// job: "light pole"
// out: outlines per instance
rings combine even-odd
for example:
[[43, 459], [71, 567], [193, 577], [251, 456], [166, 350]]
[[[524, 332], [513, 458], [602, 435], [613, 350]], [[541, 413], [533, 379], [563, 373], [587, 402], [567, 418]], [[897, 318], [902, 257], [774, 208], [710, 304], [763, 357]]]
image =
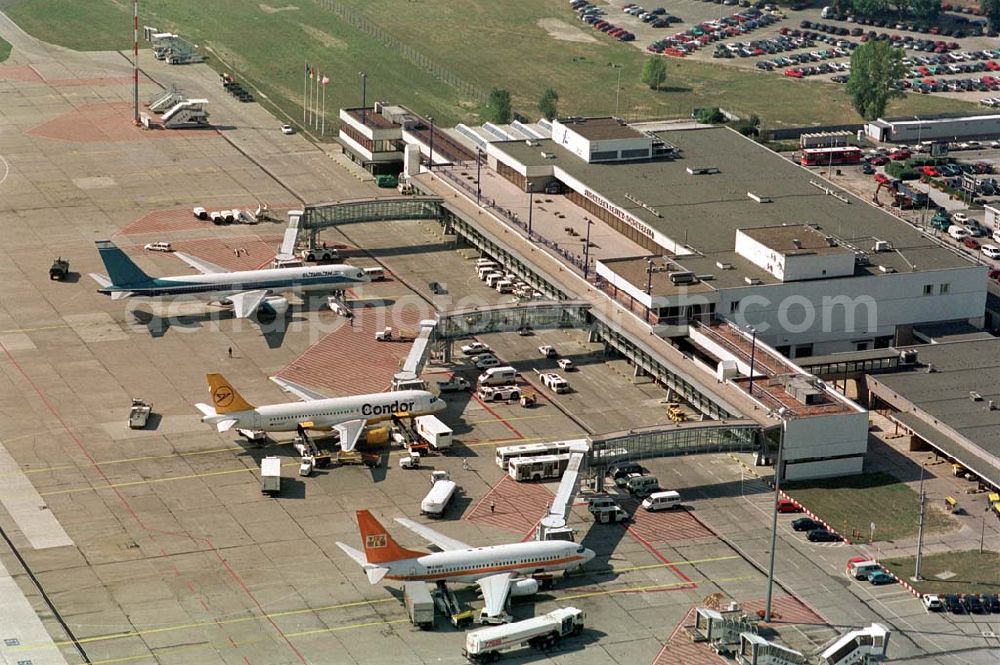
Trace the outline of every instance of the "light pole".
[[481, 154], [481, 150], [477, 145], [477, 166], [476, 189], [476, 203], [478, 207], [480, 205], [481, 193], [481, 164], [482, 158]]
[[593, 223], [589, 218], [584, 218], [587, 224], [586, 231], [586, 238], [584, 242], [584, 278], [586, 282], [589, 275], [589, 258], [590, 236], [590, 230]]
[[756, 336], [757, 332], [755, 328], [751, 327], [748, 327], [748, 331], [752, 333], [752, 341], [750, 365], [750, 371], [748, 389], [748, 394], [752, 395], [754, 376], [755, 358]]
[[366, 124], [366, 85], [368, 74], [363, 71], [359, 73], [362, 85], [362, 110], [361, 115], [362, 125]]
[[530, 239], [532, 235], [532, 227], [533, 205], [533, 184], [529, 181], [527, 184], [527, 188], [529, 196], [528, 226], [527, 231]]
[[651, 295], [651, 285], [653, 269], [653, 261], [650, 257], [646, 259], [647, 267], [647, 278], [646, 291], [647, 295]]
[[787, 421], [784, 414], [785, 410], [783, 406], [778, 413], [781, 418], [781, 428], [779, 436], [778, 455], [775, 467], [775, 476], [774, 501], [772, 519], [772, 527], [767, 591], [764, 621], [769, 623], [771, 619], [776, 543], [778, 506], [780, 499], [780, 482], [783, 471], [783, 450]]
[[924, 467], [921, 467], [921, 476], [919, 488], [919, 511], [918, 534], [917, 549], [914, 574], [913, 580], [920, 581], [923, 579], [920, 574], [922, 559], [922, 550], [925, 508], [925, 500], [926, 498], [923, 485], [924, 481]]
[[615, 112], [615, 117], [619, 116], [620, 89], [621, 75], [624, 65], [620, 64], [611, 64], [610, 67], [617, 69], [616, 99]]
[[427, 117], [430, 127], [429, 150], [429, 161], [428, 170], [432, 172], [434, 163], [433, 161], [434, 143], [434, 130], [433, 117], [429, 115]]

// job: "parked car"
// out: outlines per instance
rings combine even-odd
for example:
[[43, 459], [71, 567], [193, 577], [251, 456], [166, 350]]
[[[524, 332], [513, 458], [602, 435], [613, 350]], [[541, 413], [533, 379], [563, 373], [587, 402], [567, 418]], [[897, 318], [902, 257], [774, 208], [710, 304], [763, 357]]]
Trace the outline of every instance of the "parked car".
[[803, 508], [796, 502], [790, 499], [782, 498], [777, 502], [777, 511], [780, 513], [791, 513], [802, 512]]
[[987, 244], [981, 246], [982, 254], [991, 259], [1000, 259], [1000, 247], [994, 246], [996, 245]]
[[150, 251], [165, 252], [173, 252], [172, 246], [170, 242], [162, 241], [157, 242], [148, 243], [144, 246], [144, 250]]
[[484, 354], [475, 358], [474, 365], [477, 369], [483, 370], [501, 366], [502, 364], [496, 357], [490, 354]]
[[808, 532], [807, 539], [812, 542], [839, 542], [842, 540], [839, 535], [823, 528], [819, 528]]
[[286, 135], [290, 135], [295, 133], [295, 128], [288, 124], [283, 124], [279, 127], [281, 132]]
[[946, 597], [945, 604], [947, 611], [953, 614], [966, 614], [965, 608], [958, 595], [952, 594]]
[[940, 596], [933, 594], [924, 594], [921, 599], [926, 611], [931, 612], [941, 612], [945, 610], [945, 606]]
[[461, 351], [464, 355], [468, 356], [482, 354], [486, 354], [491, 352], [491, 347], [485, 343], [477, 342], [473, 342], [462, 346]]
[[970, 217], [966, 214], [961, 212], [957, 212], [952, 215], [953, 221], [960, 224], [968, 224]]
[[547, 358], [555, 358], [558, 354], [556, 350], [553, 346], [549, 345], [544, 345], [537, 348], [541, 355]]
[[873, 585], [878, 585], [889, 584], [895, 582], [895, 577], [883, 570], [877, 570], [869, 573], [867, 578], [869, 583]]
[[819, 522], [809, 517], [801, 517], [791, 522], [792, 529], [799, 532], [807, 531], [806, 532], [818, 529], [822, 529], [823, 525]]
[[979, 596], [975, 594], [966, 594], [962, 599], [967, 610], [971, 614], [986, 614], [988, 611]]

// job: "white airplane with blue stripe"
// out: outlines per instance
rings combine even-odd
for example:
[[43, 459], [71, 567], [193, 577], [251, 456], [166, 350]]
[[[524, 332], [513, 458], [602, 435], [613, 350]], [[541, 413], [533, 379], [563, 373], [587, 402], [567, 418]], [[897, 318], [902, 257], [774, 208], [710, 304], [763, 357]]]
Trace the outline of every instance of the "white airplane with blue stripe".
[[231, 305], [237, 318], [248, 318], [263, 307], [280, 316], [288, 309], [288, 299], [277, 294], [291, 292], [298, 295], [313, 291], [340, 291], [369, 282], [362, 268], [344, 264], [240, 271], [229, 271], [222, 267], [180, 252], [173, 252], [176, 256], [199, 271], [200, 275], [183, 275], [154, 278], [148, 275], [111, 241], [102, 240], [96, 242], [101, 258], [108, 272], [108, 276], [91, 273], [91, 277], [102, 287], [97, 291], [116, 300], [127, 298], [153, 299], [194, 298], [205, 301]]

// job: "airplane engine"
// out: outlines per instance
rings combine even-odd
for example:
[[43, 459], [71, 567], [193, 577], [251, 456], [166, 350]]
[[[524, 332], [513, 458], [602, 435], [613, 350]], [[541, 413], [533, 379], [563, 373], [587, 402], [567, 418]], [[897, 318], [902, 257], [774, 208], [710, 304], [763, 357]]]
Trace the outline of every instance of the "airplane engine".
[[533, 595], [537, 593], [539, 588], [539, 584], [537, 580], [528, 578], [530, 579], [524, 579], [512, 581], [511, 583], [509, 595], [512, 597], [516, 597]]
[[268, 296], [260, 306], [260, 310], [267, 316], [271, 318], [277, 318], [285, 315], [289, 308], [289, 303], [286, 297], [279, 296]]

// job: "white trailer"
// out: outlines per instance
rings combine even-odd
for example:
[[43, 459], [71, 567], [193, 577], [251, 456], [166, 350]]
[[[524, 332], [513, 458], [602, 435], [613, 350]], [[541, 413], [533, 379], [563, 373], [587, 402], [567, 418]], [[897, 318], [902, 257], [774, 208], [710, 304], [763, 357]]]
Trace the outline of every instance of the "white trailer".
[[570, 607], [558, 609], [544, 615], [509, 624], [481, 629], [468, 633], [463, 654], [472, 663], [486, 662], [497, 659], [502, 651], [528, 646], [537, 649], [544, 649], [550, 647], [564, 637], [581, 633], [584, 627], [585, 613], [577, 608]]
[[421, 503], [421, 513], [430, 517], [441, 517], [444, 513], [448, 504], [456, 492], [457, 484], [449, 478], [447, 472], [443, 471], [435, 471], [432, 476], [432, 487]]
[[451, 447], [453, 431], [444, 423], [433, 415], [414, 417], [415, 427], [417, 434], [433, 448], [436, 450], [443, 450]]
[[262, 459], [261, 464], [261, 490], [262, 494], [273, 496], [280, 492], [281, 478], [281, 458], [274, 456], [270, 456]]

